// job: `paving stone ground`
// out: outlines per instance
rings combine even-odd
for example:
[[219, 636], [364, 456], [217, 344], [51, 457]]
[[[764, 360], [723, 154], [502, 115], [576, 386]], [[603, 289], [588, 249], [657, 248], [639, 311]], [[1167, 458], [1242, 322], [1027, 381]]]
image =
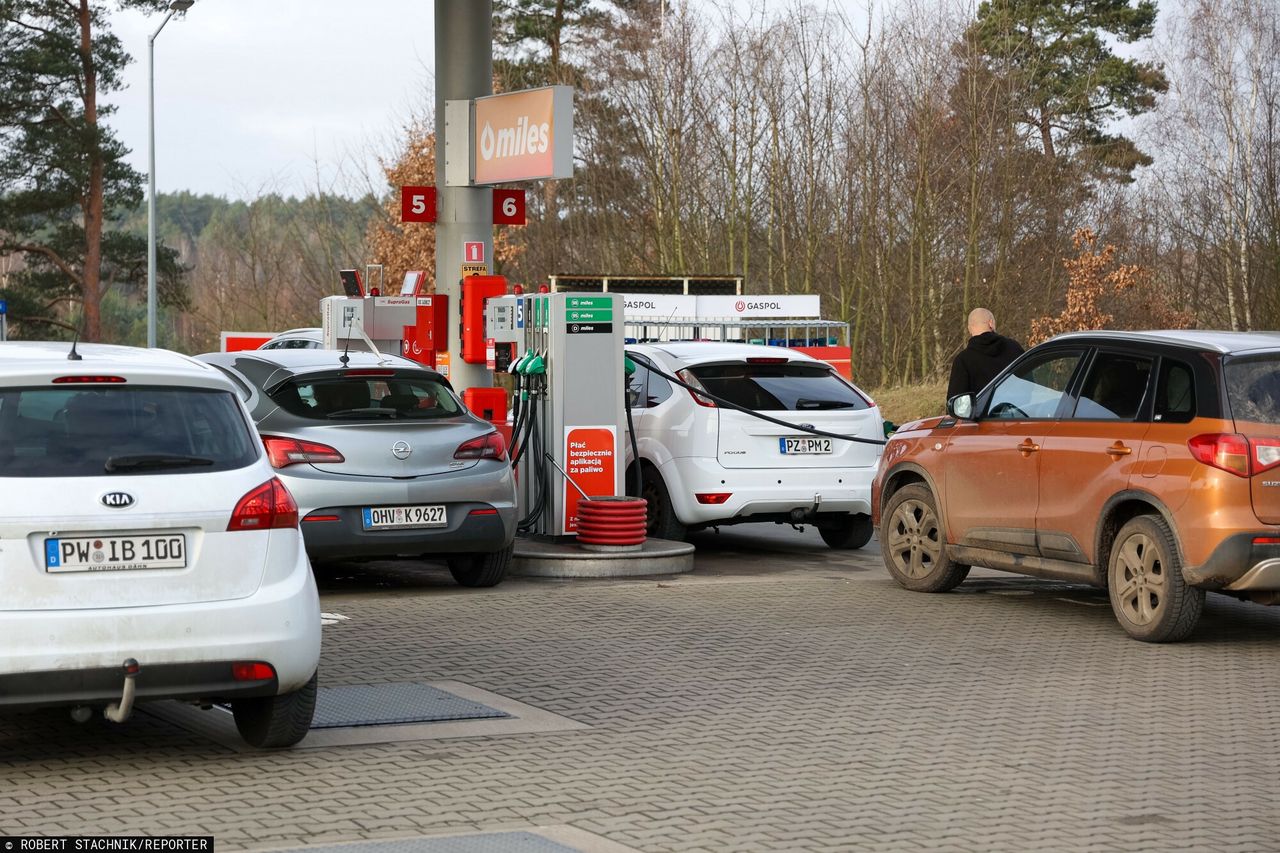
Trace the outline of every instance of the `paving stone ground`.
[[741, 529], [699, 537], [698, 571], [678, 578], [618, 581], [510, 581], [489, 591], [461, 590], [441, 567], [383, 564], [328, 575], [322, 585], [323, 608], [350, 618], [326, 628], [321, 677], [329, 685], [450, 679], [473, 685], [587, 724], [581, 731], [265, 753], [235, 753], [166, 722], [140, 714], [121, 727], [97, 720], [79, 727], [61, 713], [0, 718], [0, 834], [214, 834], [222, 850], [568, 825], [642, 851], [907, 850], [1280, 850], [1280, 781], [1274, 747], [1279, 726], [1280, 612], [1211, 595], [1202, 625], [1189, 643], [1160, 647], [1130, 641], [1116, 625], [1101, 592], [986, 572], [947, 595], [910, 594], [890, 582], [875, 551], [838, 554], [825, 549], [814, 533]]

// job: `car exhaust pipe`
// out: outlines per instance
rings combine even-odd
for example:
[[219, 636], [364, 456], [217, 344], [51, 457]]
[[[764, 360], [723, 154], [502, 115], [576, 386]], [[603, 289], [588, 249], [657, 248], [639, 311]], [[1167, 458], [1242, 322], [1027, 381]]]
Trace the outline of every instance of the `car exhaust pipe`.
[[122, 696], [119, 702], [110, 704], [103, 712], [105, 719], [117, 723], [123, 723], [131, 715], [135, 694], [135, 681], [141, 667], [135, 659], [129, 658], [124, 661], [125, 682], [123, 687]]
[[70, 712], [71, 719], [78, 724], [82, 724], [88, 721], [91, 717], [93, 712], [90, 707], [81, 705], [73, 707]]

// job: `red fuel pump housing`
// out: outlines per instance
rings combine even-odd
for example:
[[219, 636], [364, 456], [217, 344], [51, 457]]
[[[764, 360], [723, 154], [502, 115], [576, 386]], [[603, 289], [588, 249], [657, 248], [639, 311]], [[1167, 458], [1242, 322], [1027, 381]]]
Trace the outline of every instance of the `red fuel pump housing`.
[[437, 364], [437, 351], [448, 350], [448, 299], [447, 295], [434, 294], [416, 297], [416, 325], [404, 327], [403, 344], [403, 355], [428, 367], [435, 368]]
[[484, 311], [485, 302], [488, 298], [507, 294], [507, 284], [504, 276], [468, 276], [461, 280], [461, 334], [462, 342], [461, 353], [463, 360], [469, 363], [486, 363], [486, 337]]

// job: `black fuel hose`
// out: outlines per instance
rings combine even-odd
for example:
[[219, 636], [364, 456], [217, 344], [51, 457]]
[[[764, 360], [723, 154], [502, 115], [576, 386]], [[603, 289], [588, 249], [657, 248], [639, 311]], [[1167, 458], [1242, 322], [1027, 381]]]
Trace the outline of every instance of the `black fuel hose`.
[[857, 443], [879, 446], [887, 444], [886, 439], [871, 439], [834, 433], [788, 422], [769, 416], [727, 400], [710, 393], [704, 388], [697, 388], [655, 367], [651, 361], [631, 354], [633, 360], [641, 361], [647, 369], [670, 382], [686, 389], [700, 397], [711, 400], [721, 407], [735, 410], [759, 419], [804, 433]]
[[522, 408], [522, 416], [519, 426], [520, 433], [513, 427], [512, 441], [515, 448], [511, 462], [513, 468], [517, 465], [523, 456], [529, 442], [532, 425], [536, 417], [537, 408], [536, 403], [536, 395], [531, 394], [528, 400], [524, 401]]
[[[640, 468], [640, 458], [630, 405], [624, 405], [629, 438], [633, 455], [632, 466], [634, 474], [627, 478], [630, 482], [629, 487], [633, 487], [634, 491], [633, 497], [642, 497], [642, 480]], [[630, 402], [626, 398], [628, 392], [624, 387], [624, 404]]]

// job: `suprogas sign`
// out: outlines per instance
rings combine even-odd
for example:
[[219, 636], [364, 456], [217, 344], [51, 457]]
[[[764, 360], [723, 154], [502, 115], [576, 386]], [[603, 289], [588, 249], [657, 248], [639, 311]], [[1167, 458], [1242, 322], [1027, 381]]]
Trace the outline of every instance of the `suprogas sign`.
[[489, 184], [548, 178], [572, 177], [573, 115], [571, 86], [553, 86], [475, 99], [472, 132], [473, 184]]

